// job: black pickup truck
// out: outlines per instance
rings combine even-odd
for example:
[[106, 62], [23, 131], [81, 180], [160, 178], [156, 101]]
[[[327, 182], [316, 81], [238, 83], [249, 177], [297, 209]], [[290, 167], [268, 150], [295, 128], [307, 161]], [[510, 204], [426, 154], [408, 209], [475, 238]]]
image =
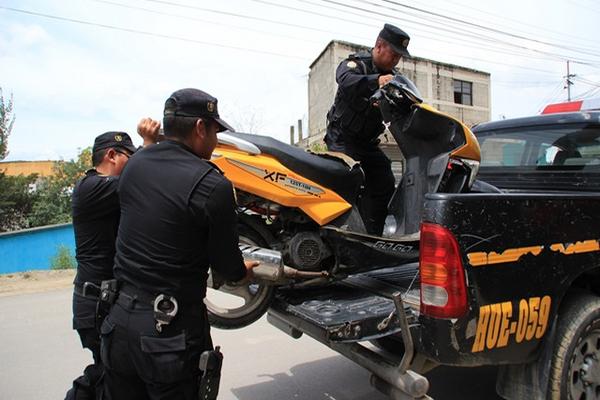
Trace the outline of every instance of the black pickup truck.
[[[351, 276], [332, 288], [285, 292], [280, 291], [267, 316], [271, 323], [294, 337], [307, 334], [373, 372], [371, 383], [394, 399], [427, 398], [429, 383], [422, 374], [439, 365], [471, 367], [500, 365], [497, 383], [498, 394], [507, 399], [595, 399], [600, 397], [600, 112], [547, 115], [485, 123], [473, 128], [482, 149], [482, 161], [474, 191], [455, 194], [427, 194], [420, 233], [420, 259], [418, 263]], [[376, 350], [368, 341], [382, 347]]]

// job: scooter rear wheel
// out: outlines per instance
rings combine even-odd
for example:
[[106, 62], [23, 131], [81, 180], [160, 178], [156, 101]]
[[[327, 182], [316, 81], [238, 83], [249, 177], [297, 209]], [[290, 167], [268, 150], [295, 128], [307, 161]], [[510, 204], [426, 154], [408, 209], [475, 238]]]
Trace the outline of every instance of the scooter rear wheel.
[[[231, 283], [226, 283], [220, 286], [217, 290], [213, 288], [213, 277], [216, 281], [211, 270], [209, 274], [207, 295], [204, 301], [207, 308], [209, 322], [211, 326], [222, 329], [238, 329], [249, 325], [261, 318], [268, 309], [275, 293], [275, 288], [269, 285], [252, 282], [247, 282], [239, 285]], [[254, 230], [244, 224], [239, 224], [238, 229], [240, 243], [248, 244], [261, 247], [267, 247], [266, 241]]]

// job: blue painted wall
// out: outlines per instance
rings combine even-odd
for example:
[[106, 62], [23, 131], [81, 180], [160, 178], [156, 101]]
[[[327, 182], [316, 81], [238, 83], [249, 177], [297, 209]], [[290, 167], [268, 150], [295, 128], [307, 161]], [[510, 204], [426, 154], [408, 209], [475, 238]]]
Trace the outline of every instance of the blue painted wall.
[[9, 273], [29, 270], [50, 269], [51, 260], [56, 254], [60, 245], [65, 245], [70, 249], [73, 256], [75, 247], [74, 233], [72, 224], [61, 224], [0, 234], [0, 273]]

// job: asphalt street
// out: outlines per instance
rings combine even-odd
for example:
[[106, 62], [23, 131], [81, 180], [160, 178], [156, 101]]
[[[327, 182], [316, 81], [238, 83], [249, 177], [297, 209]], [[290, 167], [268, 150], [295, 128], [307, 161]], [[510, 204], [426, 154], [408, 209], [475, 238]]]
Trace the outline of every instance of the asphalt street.
[[[383, 400], [388, 399], [369, 385], [369, 373], [326, 347], [307, 337], [295, 340], [273, 327], [264, 318], [244, 329], [233, 331], [213, 330], [213, 342], [221, 346], [225, 356], [224, 367], [219, 399], [226, 400]], [[62, 399], [71, 382], [91, 360], [89, 352], [82, 350], [76, 333], [71, 330], [71, 292], [68, 288], [46, 292], [0, 297], [0, 400], [29, 400]], [[428, 374], [431, 385], [429, 395], [436, 399], [487, 400], [499, 399], [494, 390], [496, 370], [492, 368], [474, 369], [439, 368]]]

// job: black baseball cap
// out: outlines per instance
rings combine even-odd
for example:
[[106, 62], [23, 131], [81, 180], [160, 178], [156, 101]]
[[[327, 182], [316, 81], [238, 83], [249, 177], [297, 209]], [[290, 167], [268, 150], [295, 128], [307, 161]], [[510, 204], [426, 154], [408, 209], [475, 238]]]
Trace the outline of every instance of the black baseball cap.
[[190, 88], [186, 88], [175, 92], [165, 101], [164, 116], [199, 117], [207, 117], [212, 119], [217, 122], [220, 126], [219, 132], [227, 130], [234, 132], [236, 131], [230, 125], [220, 118], [217, 106], [218, 100], [209, 94], [198, 89]]
[[407, 49], [410, 39], [409, 35], [399, 28], [393, 25], [389, 24], [385, 24], [379, 35], [379, 37], [383, 39], [390, 44], [393, 49], [398, 53], [405, 56], [411, 56]]
[[123, 132], [115, 131], [110, 131], [102, 134], [96, 137], [93, 147], [92, 152], [94, 153], [100, 150], [108, 148], [119, 148], [127, 150], [128, 152], [132, 154], [136, 152], [137, 148], [134, 146], [130, 137], [127, 133]]

